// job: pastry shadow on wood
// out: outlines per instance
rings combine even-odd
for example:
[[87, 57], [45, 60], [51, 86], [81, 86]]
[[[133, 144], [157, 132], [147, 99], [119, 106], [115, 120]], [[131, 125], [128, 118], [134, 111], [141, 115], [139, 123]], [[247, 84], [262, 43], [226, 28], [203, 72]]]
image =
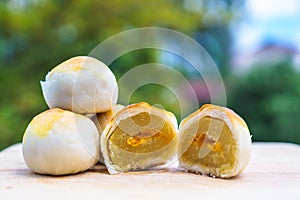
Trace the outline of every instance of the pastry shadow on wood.
[[[105, 174], [109, 175], [109, 173], [106, 167], [104, 167], [106, 166], [100, 163], [97, 163], [94, 167], [86, 171], [86, 172], [90, 172], [97, 173]], [[83, 173], [85, 173], [84, 171]]]
[[[144, 169], [132, 170], [125, 173], [122, 173], [120, 174], [141, 175], [153, 174], [158, 173], [156, 174], [165, 173], [175, 173], [186, 172], [182, 169], [174, 167], [161, 168], [157, 168], [153, 167], [155, 168]], [[109, 173], [107, 169], [104, 164], [99, 163], [98, 164], [93, 167], [93, 168], [86, 171], [87, 172], [98, 173], [105, 174], [109, 175]], [[84, 171], [83, 174], [85, 173]]]

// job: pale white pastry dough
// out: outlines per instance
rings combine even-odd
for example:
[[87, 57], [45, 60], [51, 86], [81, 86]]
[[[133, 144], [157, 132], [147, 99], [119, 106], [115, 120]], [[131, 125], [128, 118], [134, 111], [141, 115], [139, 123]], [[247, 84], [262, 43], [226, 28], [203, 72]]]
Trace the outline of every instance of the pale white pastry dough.
[[54, 108], [43, 112], [33, 118], [26, 130], [23, 137], [23, 156], [26, 164], [30, 170], [36, 173], [42, 174], [59, 175], [72, 174], [84, 171], [94, 166], [94, 164], [98, 161], [99, 153], [99, 137], [96, 126], [94, 124], [88, 117], [68, 111], [56, 108]]
[[134, 170], [145, 169], [165, 165], [175, 157], [177, 144], [177, 122], [175, 116], [171, 113], [161, 109], [153, 107], [146, 103], [140, 103], [127, 106], [118, 112], [106, 127], [102, 134], [100, 141], [101, 143], [101, 151], [104, 157], [105, 164], [110, 174], [114, 174]]
[[179, 142], [178, 146], [179, 166], [189, 171], [216, 177], [227, 178], [233, 177], [242, 172], [249, 162], [251, 150], [251, 136], [248, 128], [243, 119], [230, 109], [224, 107], [206, 104], [197, 111], [185, 118], [181, 123], [179, 127]]
[[45, 81], [41, 81], [41, 85], [44, 97], [47, 104], [50, 108], [60, 108], [83, 114], [87, 114], [110, 111], [115, 104], [116, 104], [118, 96], [118, 86], [114, 75], [110, 69], [102, 62], [94, 58], [86, 56], [79, 56], [67, 60], [51, 70], [46, 76]]

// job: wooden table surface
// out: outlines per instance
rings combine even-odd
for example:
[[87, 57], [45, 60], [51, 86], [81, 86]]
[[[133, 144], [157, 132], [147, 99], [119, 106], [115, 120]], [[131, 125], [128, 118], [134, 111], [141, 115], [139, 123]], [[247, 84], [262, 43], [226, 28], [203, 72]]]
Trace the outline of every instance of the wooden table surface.
[[86, 172], [74, 175], [57, 177], [38, 175], [30, 172], [23, 161], [21, 149], [21, 144], [14, 145], [0, 152], [0, 199], [91, 199], [154, 199], [231, 199], [295, 199], [300, 200], [300, 146], [298, 145], [283, 143], [253, 143], [251, 160], [247, 168], [242, 174], [235, 178], [227, 180], [211, 178], [184, 172], [173, 168], [152, 171], [132, 172], [124, 174], [114, 175], [109, 175], [104, 166], [98, 165]]

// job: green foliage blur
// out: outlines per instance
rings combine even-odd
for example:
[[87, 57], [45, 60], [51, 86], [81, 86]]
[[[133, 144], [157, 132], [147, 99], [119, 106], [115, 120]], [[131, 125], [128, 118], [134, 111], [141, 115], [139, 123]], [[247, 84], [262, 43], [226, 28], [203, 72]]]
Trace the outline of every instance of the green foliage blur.
[[[0, 105], [0, 150], [22, 140], [22, 136], [28, 124], [35, 115], [47, 109], [40, 86], [39, 81], [43, 80], [48, 71], [63, 61], [78, 55], [87, 55], [94, 47], [107, 38], [122, 31], [134, 28], [154, 26], [173, 29], [188, 35], [204, 46], [216, 63], [226, 81], [229, 105], [245, 118], [249, 125], [254, 140], [265, 141], [290, 141], [300, 143], [300, 138], [297, 134], [297, 113], [300, 109], [297, 97], [300, 81], [296, 81], [298, 74], [287, 62], [274, 67], [263, 67], [243, 76], [233, 76], [230, 72], [230, 56], [231, 38], [229, 28], [232, 21], [237, 19], [243, 6], [243, 0], [202, 0], [201, 4], [195, 4], [195, 0], [158, 0], [154, 1], [122, 0], [101, 1], [93, 0], [0, 0], [0, 90], [1, 94]], [[167, 109], [174, 112], [179, 119], [178, 103], [175, 97], [164, 87], [157, 85], [145, 85], [137, 90], [131, 98], [131, 102], [146, 101], [152, 104], [161, 104]], [[152, 50], [139, 50], [123, 56], [109, 66], [118, 78], [133, 67], [144, 63], [159, 62], [158, 53]], [[188, 70], [182, 63], [178, 62], [176, 68], [190, 80], [198, 76]], [[200, 99], [200, 105], [204, 102]]]
[[286, 60], [272, 65], [255, 66], [251, 72], [238, 77], [230, 77], [231, 81], [227, 84], [231, 85], [231, 89], [227, 90], [228, 100], [228, 106], [234, 109], [244, 118], [248, 125], [254, 141], [282, 141], [296, 143], [300, 144], [300, 128], [299, 124], [300, 118], [300, 71], [294, 67], [290, 61]]
[[[155, 26], [169, 28], [182, 32], [191, 36], [200, 32], [207, 34], [215, 31], [215, 35], [219, 36], [219, 42], [212, 38], [208, 41], [211, 51], [222, 63], [227, 61], [218, 52], [214, 53], [215, 48], [209, 44], [209, 41], [222, 47], [221, 42], [228, 42], [228, 25], [234, 16], [230, 10], [234, 1], [217, 1], [222, 5], [217, 7], [216, 2], [205, 1], [196, 11], [192, 1], [170, 0], [143, 1], [133, 0], [114, 0], [110, 1], [84, 0], [0, 0], [0, 89], [1, 93], [0, 108], [0, 150], [16, 142], [20, 142], [27, 125], [34, 116], [47, 108], [43, 98], [39, 82], [43, 80], [48, 71], [66, 59], [79, 55], [86, 55], [99, 43], [110, 36], [129, 29], [140, 27]], [[114, 63], [110, 67], [118, 78], [133, 66], [157, 60], [152, 53], [138, 52]], [[132, 101], [139, 101], [142, 93], [137, 91]], [[210, 14], [212, 7], [217, 8], [218, 16]], [[149, 87], [144, 87], [148, 90], [154, 90]], [[205, 42], [205, 37], [200, 35]], [[175, 106], [165, 106], [171, 108]]]

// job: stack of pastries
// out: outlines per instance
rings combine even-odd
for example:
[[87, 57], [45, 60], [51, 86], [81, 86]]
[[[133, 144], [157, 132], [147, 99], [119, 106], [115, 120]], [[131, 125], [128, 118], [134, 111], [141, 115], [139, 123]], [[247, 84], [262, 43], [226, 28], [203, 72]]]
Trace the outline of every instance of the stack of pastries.
[[246, 166], [250, 159], [251, 140], [250, 133], [244, 120], [231, 110], [223, 107], [207, 104], [184, 119], [178, 127], [177, 121], [173, 113], [152, 106], [143, 102], [125, 106], [117, 104], [118, 94], [118, 88], [115, 76], [105, 64], [95, 58], [84, 56], [80, 56], [69, 59], [51, 70], [41, 84], [44, 97], [49, 109], [35, 116], [29, 124], [23, 136], [23, 157], [29, 169], [38, 174], [60, 175], [73, 174], [90, 169], [98, 162], [104, 163], [110, 174], [114, 174], [136, 170], [141, 170], [167, 165], [175, 160], [179, 160], [179, 167], [189, 172], [197, 173], [214, 177], [229, 178], [238, 175]]

